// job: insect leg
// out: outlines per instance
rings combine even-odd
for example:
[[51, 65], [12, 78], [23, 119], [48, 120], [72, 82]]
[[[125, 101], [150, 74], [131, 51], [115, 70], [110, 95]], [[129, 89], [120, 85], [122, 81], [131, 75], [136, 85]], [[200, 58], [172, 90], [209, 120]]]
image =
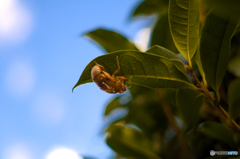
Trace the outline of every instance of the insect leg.
[[116, 81], [120, 81], [119, 80], [124, 82], [124, 85], [126, 81], [131, 81], [126, 77], [120, 76], [116, 78]]
[[118, 60], [118, 56], [117, 55], [116, 59], [118, 67], [118, 70], [115, 71], [112, 76], [113, 77], [118, 73], [120, 72], [120, 65]]
[[[116, 80], [119, 81], [117, 80], [123, 81], [123, 82], [125, 86], [126, 81], [129, 81], [131, 84], [131, 80], [126, 77], [122, 76], [119, 76], [119, 78], [118, 76]], [[131, 86], [126, 86], [129, 88], [131, 88]]]
[[100, 67], [100, 68], [106, 72], [105, 68], [101, 65], [96, 62], [93, 62]]

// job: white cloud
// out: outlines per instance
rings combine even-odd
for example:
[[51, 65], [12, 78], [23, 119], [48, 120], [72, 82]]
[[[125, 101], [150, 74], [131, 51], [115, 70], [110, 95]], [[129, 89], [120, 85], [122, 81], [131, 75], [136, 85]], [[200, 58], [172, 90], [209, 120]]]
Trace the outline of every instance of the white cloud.
[[33, 87], [35, 83], [35, 72], [32, 65], [27, 60], [25, 60], [20, 61], [14, 61], [10, 66], [7, 71], [7, 73], [5, 77], [5, 86], [7, 91], [12, 95], [18, 97], [23, 97], [29, 94], [33, 88]]
[[152, 28], [143, 28], [145, 29], [141, 29], [136, 35], [134, 39], [134, 43], [139, 50], [142, 51], [146, 51], [148, 48], [148, 44], [150, 39], [151, 29]]
[[24, 144], [14, 144], [16, 145], [12, 145], [8, 147], [7, 147], [3, 153], [3, 158], [6, 159], [33, 159], [33, 156], [31, 151], [29, 147]]
[[28, 36], [31, 30], [32, 24], [32, 18], [30, 13], [28, 9], [19, 2], [16, 0], [0, 0], [0, 44], [17, 43], [24, 41]]
[[66, 109], [64, 100], [55, 93], [51, 92], [43, 92], [39, 94], [36, 99], [33, 108], [33, 114], [36, 119], [45, 124], [51, 124], [49, 125], [61, 123], [60, 122], [64, 119]]
[[79, 156], [77, 152], [68, 148], [60, 147], [54, 149], [48, 153], [46, 159], [83, 159], [83, 158]]

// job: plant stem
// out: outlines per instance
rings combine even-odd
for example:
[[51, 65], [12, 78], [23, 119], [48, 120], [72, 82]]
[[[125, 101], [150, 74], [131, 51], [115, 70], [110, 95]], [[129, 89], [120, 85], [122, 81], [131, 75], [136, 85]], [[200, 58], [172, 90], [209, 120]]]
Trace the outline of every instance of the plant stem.
[[[218, 100], [217, 100], [211, 95], [209, 91], [205, 86], [204, 84], [200, 82], [191, 68], [187, 66], [185, 66], [186, 70], [187, 73], [195, 80], [197, 84], [200, 88], [200, 91], [203, 92], [210, 101], [210, 102], [214, 108], [216, 108], [221, 115], [222, 116], [227, 120], [229, 117], [227, 113], [221, 106]], [[230, 126], [237, 132], [240, 133], [240, 126], [232, 119], [230, 122]]]

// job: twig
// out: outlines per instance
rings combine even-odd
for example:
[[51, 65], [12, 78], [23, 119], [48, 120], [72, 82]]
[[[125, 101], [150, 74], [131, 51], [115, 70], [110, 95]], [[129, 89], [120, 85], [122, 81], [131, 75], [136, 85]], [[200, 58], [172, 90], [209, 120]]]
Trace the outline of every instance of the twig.
[[[204, 84], [200, 82], [191, 68], [187, 66], [186, 67], [185, 65], [186, 71], [196, 82], [200, 89], [199, 91], [203, 92], [210, 101], [210, 102], [214, 108], [216, 108], [220, 114], [222, 116], [227, 120], [229, 117], [227, 113], [221, 106], [219, 102], [211, 95], [209, 91], [205, 86]], [[240, 133], [240, 126], [232, 119], [230, 122], [230, 126], [237, 132]]]

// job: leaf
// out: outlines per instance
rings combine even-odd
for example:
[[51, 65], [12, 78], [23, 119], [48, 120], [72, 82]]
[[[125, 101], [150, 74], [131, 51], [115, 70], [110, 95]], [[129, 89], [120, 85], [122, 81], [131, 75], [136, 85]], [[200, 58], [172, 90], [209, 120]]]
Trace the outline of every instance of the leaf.
[[237, 25], [237, 23], [233, 21], [228, 18], [224, 18], [214, 14], [214, 10], [212, 10], [207, 16], [202, 31], [200, 43], [200, 56], [204, 72], [205, 72], [205, 76], [208, 83], [215, 91], [218, 97], [218, 91], [226, 70], [229, 56], [230, 52], [230, 46], [231, 38]]
[[150, 140], [140, 132], [132, 128], [129, 128], [117, 125], [113, 125], [108, 128], [108, 134], [106, 140], [107, 144], [115, 151], [125, 157], [132, 157], [145, 158], [160, 159], [158, 156], [153, 153], [152, 148], [153, 150], [153, 145], [152, 145]]
[[147, 16], [151, 15], [155, 13], [160, 14], [166, 13], [167, 12], [168, 0], [144, 0], [146, 1], [142, 1], [135, 10], [132, 15], [132, 18], [142, 15]]
[[195, 53], [197, 48], [199, 37], [199, 14], [198, 1], [196, 0], [170, 0], [169, 7], [169, 16], [170, 28], [173, 38], [173, 40], [176, 46], [179, 51], [188, 62], [191, 63], [191, 60]]
[[73, 89], [82, 84], [92, 82], [91, 75], [91, 69], [90, 65], [94, 67], [94, 61], [101, 65], [105, 67], [106, 71], [111, 75], [117, 70], [117, 66], [116, 57], [118, 56], [119, 61], [121, 69], [120, 73], [117, 74], [117, 76], [125, 76], [131, 79], [131, 84], [136, 84], [144, 86], [151, 88], [176, 88], [191, 87], [193, 84], [189, 80], [184, 73], [179, 70], [172, 61], [165, 57], [161, 56], [157, 56], [153, 54], [148, 53], [144, 53], [136, 51], [117, 51], [117, 52], [106, 54], [98, 57], [94, 59], [87, 65], [82, 74], [79, 80]]
[[229, 113], [229, 119], [231, 119], [238, 115], [240, 111], [240, 96], [239, 92], [240, 88], [240, 78], [239, 78], [235, 80], [229, 85], [228, 92], [229, 108], [228, 115]]
[[204, 4], [206, 8], [207, 6], [209, 11], [209, 8], [213, 8], [214, 6], [216, 14], [221, 14], [229, 16], [234, 16], [235, 18], [240, 17], [240, 9], [239, 11], [240, 1], [238, 0], [226, 0], [228, 1], [224, 0], [201, 0], [203, 4], [203, 6]]
[[155, 54], [156, 55], [162, 56], [167, 58], [171, 60], [178, 68], [180, 70], [184, 73], [185, 73], [185, 70], [184, 65], [181, 59], [174, 53], [169, 50], [166, 49], [166, 48], [159, 46], [154, 46], [152, 47], [148, 50], [146, 52]]
[[173, 52], [176, 53], [178, 52], [176, 47], [173, 41], [169, 26], [168, 18], [168, 14], [165, 14], [159, 18], [154, 27], [152, 33], [151, 42], [150, 46], [159, 45], [167, 49], [168, 49]]
[[85, 34], [85, 36], [89, 37], [90, 38], [96, 42], [108, 52], [112, 52], [120, 50], [138, 50], [133, 43], [132, 43], [127, 39], [118, 33], [113, 31], [111, 31], [104, 29], [99, 29], [95, 30]]
[[133, 98], [138, 95], [141, 94], [145, 93], [146, 92], [156, 92], [154, 90], [143, 86], [135, 85], [131, 85], [131, 88], [129, 89]]
[[239, 70], [240, 66], [240, 49], [239, 49], [235, 56], [230, 59], [228, 63], [228, 71], [235, 75], [236, 77], [240, 77], [240, 68]]
[[176, 97], [178, 110], [181, 117], [184, 123], [185, 130], [187, 131], [194, 127], [197, 123], [199, 118], [199, 112], [201, 105], [202, 107], [204, 95], [201, 93], [195, 90], [186, 88], [187, 89], [178, 89]]
[[[139, 93], [134, 95], [132, 99], [132, 100], [125, 105], [121, 105], [120, 103], [117, 103], [116, 107], [112, 109], [119, 108], [124, 108], [128, 109], [128, 113], [123, 117], [119, 121], [123, 121], [127, 124], [134, 124], [144, 132], [144, 134], [152, 134], [156, 132], [160, 132], [159, 130], [165, 130], [168, 126], [168, 122], [165, 114], [163, 110], [161, 105], [159, 103], [156, 93], [153, 89], [149, 89], [142, 92], [141, 93], [139, 89]], [[118, 119], [111, 123], [111, 125], [116, 123], [119, 119], [120, 118], [116, 118]], [[112, 101], [113, 101], [117, 100], [116, 99], [115, 97]], [[163, 133], [164, 133], [164, 131], [160, 131]]]
[[200, 73], [202, 77], [203, 81], [205, 81], [205, 74], [203, 70], [201, 59], [199, 48], [196, 54], [196, 63], [198, 67]]
[[164, 112], [161, 105], [160, 104], [155, 91], [149, 92], [149, 91], [142, 94], [141, 94], [132, 99], [132, 101], [128, 104], [129, 106], [129, 111], [125, 118], [126, 119], [126, 123], [132, 123], [134, 124], [138, 127], [146, 134], [152, 134], [155, 132], [161, 132], [158, 130], [164, 130], [166, 129], [168, 125], [168, 121]]
[[204, 122], [199, 128], [200, 132], [201, 132], [205, 135], [213, 139], [215, 139], [219, 141], [221, 141], [231, 146], [234, 146], [235, 144], [233, 137], [233, 135], [231, 133], [223, 124], [210, 121], [206, 121], [208, 122]]
[[104, 115], [106, 116], [110, 114], [110, 112], [116, 108], [122, 107], [122, 106], [119, 102], [120, 97], [118, 96], [116, 97], [112, 100], [110, 101], [112, 102], [108, 103], [105, 109], [105, 111]]

